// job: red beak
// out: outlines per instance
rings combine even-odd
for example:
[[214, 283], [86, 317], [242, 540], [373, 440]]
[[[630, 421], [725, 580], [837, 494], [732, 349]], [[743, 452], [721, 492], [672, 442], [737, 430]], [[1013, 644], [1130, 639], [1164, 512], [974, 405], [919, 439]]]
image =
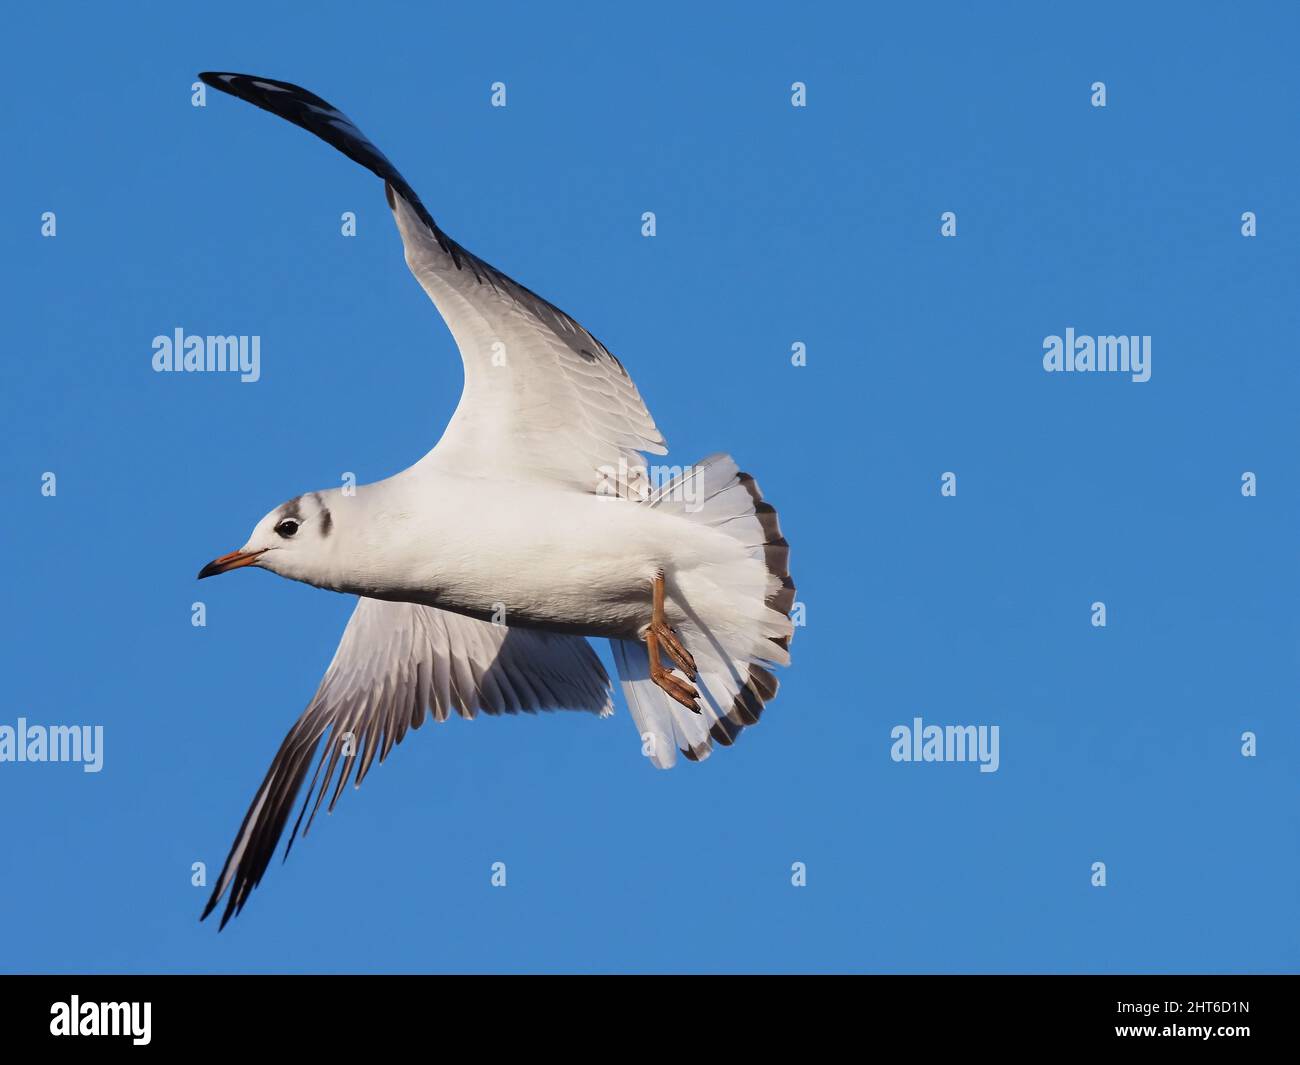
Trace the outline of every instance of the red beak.
[[235, 551], [219, 557], [215, 559], [202, 568], [198, 574], [198, 579], [202, 579], [252, 564], [266, 549], [251, 551]]

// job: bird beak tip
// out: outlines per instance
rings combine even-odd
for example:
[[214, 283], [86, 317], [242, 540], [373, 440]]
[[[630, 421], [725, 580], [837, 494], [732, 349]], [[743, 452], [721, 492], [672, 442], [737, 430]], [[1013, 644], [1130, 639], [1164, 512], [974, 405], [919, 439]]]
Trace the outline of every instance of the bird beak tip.
[[251, 551], [235, 551], [219, 557], [208, 563], [198, 572], [197, 579], [203, 579], [252, 564], [266, 549]]

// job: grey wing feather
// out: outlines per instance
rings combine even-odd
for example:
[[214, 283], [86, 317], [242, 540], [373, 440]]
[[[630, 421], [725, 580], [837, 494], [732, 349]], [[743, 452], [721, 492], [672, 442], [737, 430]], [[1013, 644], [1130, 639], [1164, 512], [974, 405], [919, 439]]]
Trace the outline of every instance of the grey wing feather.
[[327, 810], [331, 810], [355, 768], [358, 788], [376, 757], [381, 763], [411, 728], [419, 728], [428, 713], [441, 722], [453, 712], [470, 719], [480, 712], [495, 714], [568, 709], [606, 715], [612, 712], [611, 684], [590, 643], [579, 637], [495, 625], [430, 607], [361, 598], [315, 696], [284, 740], [250, 806], [202, 916], [206, 918], [230, 890], [220, 926], [239, 913], [266, 870], [323, 737], [326, 741], [286, 848], [286, 857], [301, 827], [305, 833], [334, 781]]

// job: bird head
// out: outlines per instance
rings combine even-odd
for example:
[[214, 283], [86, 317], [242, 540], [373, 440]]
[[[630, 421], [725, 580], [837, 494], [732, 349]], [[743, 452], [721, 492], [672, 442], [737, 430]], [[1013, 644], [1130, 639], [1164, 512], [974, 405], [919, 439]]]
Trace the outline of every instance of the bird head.
[[197, 575], [201, 579], [248, 566], [256, 566], [289, 578], [318, 584], [326, 566], [330, 536], [334, 528], [334, 519], [325, 493], [316, 492], [299, 496], [276, 507], [259, 521], [242, 548], [221, 556], [204, 566]]

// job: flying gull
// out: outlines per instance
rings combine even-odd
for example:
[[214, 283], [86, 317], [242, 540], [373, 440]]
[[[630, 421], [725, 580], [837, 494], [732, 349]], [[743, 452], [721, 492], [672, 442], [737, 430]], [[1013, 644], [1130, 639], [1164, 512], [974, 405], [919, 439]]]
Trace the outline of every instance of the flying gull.
[[241, 910], [265, 871], [323, 739], [324, 745], [284, 853], [310, 825], [327, 792], [331, 810], [355, 769], [355, 785], [424, 719], [567, 709], [612, 714], [611, 683], [587, 637], [609, 639], [628, 707], [650, 762], [669, 769], [679, 752], [697, 762], [756, 722], [779, 686], [769, 667], [788, 664], [794, 587], [775, 510], [728, 455], [712, 455], [663, 484], [648, 475], [645, 456], [666, 454], [665, 442], [622, 363], [573, 318], [461, 247], [443, 232], [406, 181], [351, 120], [323, 99], [293, 84], [243, 74], [202, 73], [202, 81], [306, 129], [383, 179], [408, 266], [443, 318], [459, 348], [466, 380], [459, 404], [437, 445], [407, 470], [373, 484], [305, 493], [275, 508], [258, 522], [244, 546], [204, 566], [200, 579], [248, 566], [360, 598], [315, 696], [286, 736], [248, 810], [202, 917], [228, 895], [220, 926]]

